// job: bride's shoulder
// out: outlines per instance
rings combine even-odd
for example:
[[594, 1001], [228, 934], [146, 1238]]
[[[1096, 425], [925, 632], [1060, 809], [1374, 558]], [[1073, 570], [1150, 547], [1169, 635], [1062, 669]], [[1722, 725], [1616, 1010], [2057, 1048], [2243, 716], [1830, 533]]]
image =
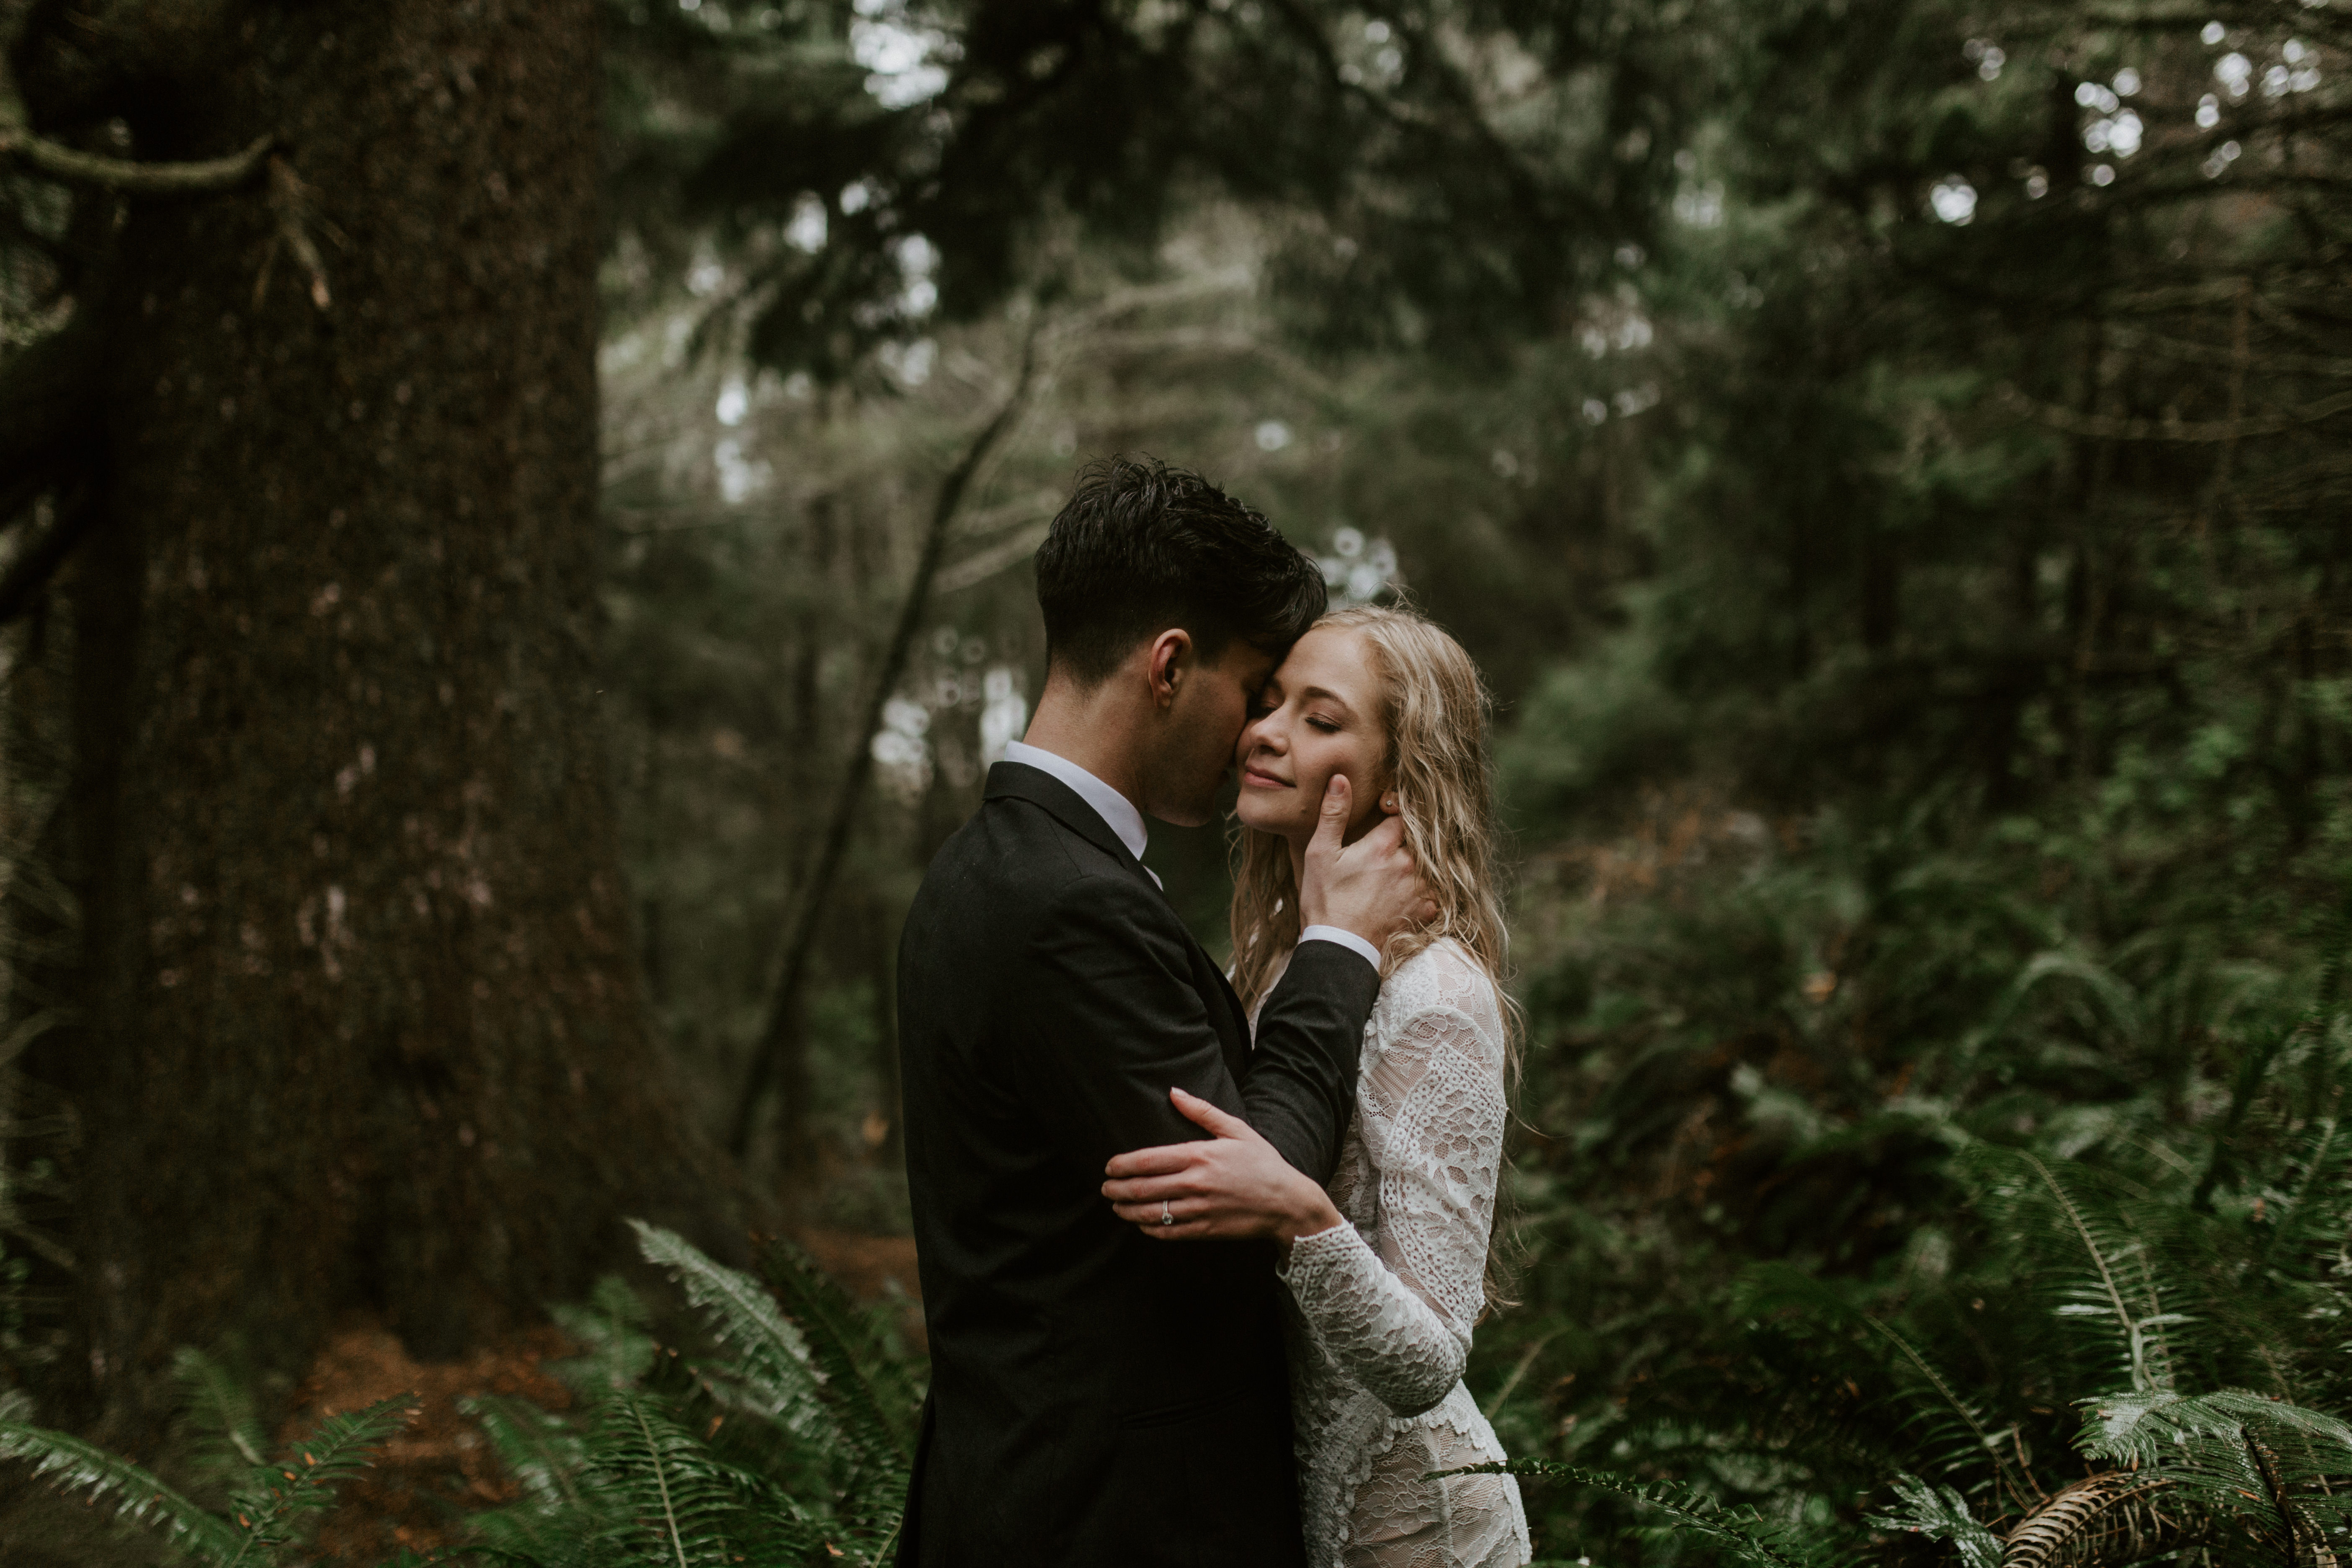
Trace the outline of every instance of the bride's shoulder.
[[1380, 1000], [1382, 1009], [1400, 1019], [1444, 1007], [1465, 1012], [1482, 1023], [1499, 1013], [1494, 979], [1461, 942], [1444, 937], [1401, 961], [1383, 984]]

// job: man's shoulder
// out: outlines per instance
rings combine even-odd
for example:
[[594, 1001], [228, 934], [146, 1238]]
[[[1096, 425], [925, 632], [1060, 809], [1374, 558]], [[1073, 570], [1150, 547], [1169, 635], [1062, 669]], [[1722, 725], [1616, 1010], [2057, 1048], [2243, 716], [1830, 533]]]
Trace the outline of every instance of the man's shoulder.
[[925, 901], [978, 902], [993, 921], [1013, 920], [1026, 910], [1041, 914], [1074, 897], [1118, 899], [1128, 889], [1139, 888], [1131, 870], [1036, 803], [1017, 797], [989, 798], [945, 843], [930, 862], [918, 900]]

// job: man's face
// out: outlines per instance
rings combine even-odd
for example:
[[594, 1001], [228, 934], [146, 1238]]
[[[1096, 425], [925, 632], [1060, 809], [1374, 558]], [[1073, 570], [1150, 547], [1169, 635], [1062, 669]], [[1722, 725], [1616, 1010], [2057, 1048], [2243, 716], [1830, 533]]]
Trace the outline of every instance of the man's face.
[[1193, 826], [1211, 822], [1240, 734], [1257, 695], [1276, 664], [1274, 657], [1235, 637], [1213, 664], [1190, 658], [1162, 726], [1162, 742], [1151, 773], [1152, 798], [1141, 804], [1150, 816], [1176, 826]]

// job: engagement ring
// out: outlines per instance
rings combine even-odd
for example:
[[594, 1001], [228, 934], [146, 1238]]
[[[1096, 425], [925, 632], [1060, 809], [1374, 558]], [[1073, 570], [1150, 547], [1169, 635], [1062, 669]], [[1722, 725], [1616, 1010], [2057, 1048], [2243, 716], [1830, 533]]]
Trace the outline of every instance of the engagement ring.
[[1163, 1200], [1161, 1215], [1159, 1222], [1161, 1226], [1172, 1226], [1174, 1222], [1170, 1210], [1169, 1200]]

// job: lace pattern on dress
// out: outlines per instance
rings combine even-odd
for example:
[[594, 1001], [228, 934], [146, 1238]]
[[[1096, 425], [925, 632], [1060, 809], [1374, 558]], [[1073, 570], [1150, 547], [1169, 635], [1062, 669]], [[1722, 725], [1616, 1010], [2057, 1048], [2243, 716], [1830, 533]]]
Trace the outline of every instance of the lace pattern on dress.
[[1307, 1555], [1313, 1568], [1516, 1568], [1532, 1554], [1516, 1479], [1499, 1475], [1423, 1480], [1428, 1472], [1502, 1459], [1501, 1446], [1460, 1380], [1483, 1300], [1483, 1283], [1506, 1121], [1504, 1030], [1493, 984], [1458, 945], [1445, 941], [1410, 959], [1387, 979], [1367, 1027], [1356, 1114], [1344, 1141], [1330, 1194], [1347, 1224], [1294, 1243], [1285, 1275], [1291, 1299], [1293, 1395]]

